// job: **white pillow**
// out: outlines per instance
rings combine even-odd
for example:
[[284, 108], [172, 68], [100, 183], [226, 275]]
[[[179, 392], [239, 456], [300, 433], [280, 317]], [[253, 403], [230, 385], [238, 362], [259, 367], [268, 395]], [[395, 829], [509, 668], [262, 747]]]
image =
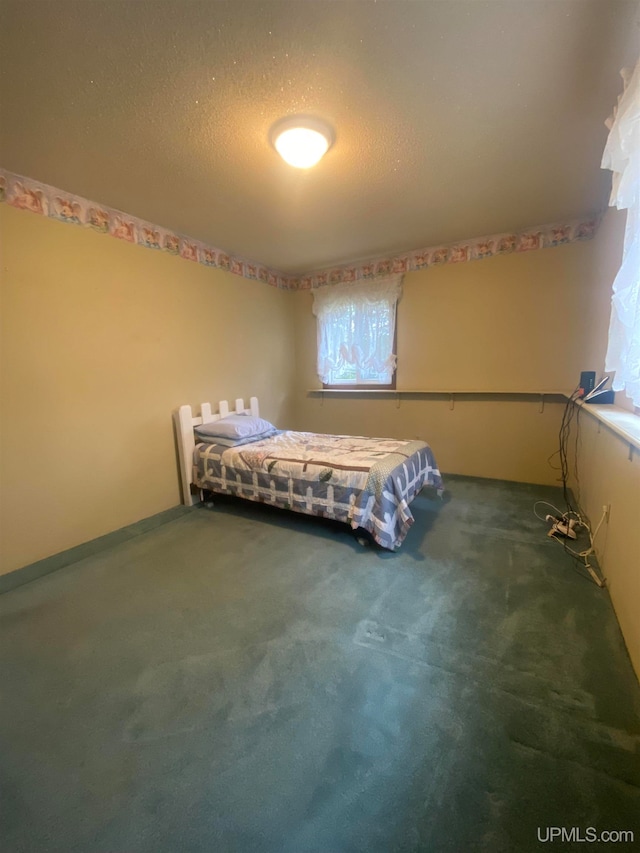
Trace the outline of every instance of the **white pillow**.
[[194, 431], [197, 436], [203, 438], [216, 438], [239, 439], [250, 438], [275, 429], [271, 423], [262, 418], [244, 415], [233, 414], [219, 419], [196, 427]]
[[204, 443], [226, 447], [239, 447], [251, 443], [257, 442], [275, 436], [280, 432], [274, 428], [257, 435], [245, 438], [239, 439], [226, 438], [218, 436], [196, 435], [196, 439]]

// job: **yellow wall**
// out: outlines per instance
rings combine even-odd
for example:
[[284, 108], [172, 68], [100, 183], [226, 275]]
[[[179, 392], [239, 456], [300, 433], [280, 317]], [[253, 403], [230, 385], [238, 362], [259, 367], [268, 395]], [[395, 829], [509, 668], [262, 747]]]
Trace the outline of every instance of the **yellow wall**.
[[[596, 549], [602, 571], [607, 578], [607, 586], [636, 672], [640, 675], [640, 449], [630, 453], [629, 443], [585, 412], [580, 413], [580, 437], [578, 463], [579, 485], [574, 481], [572, 485], [581, 505], [594, 526], [599, 522], [604, 505], [611, 505], [609, 522], [604, 524], [596, 540]], [[593, 243], [593, 277], [597, 287], [592, 291], [593, 313], [600, 315], [600, 323], [594, 323], [591, 340], [594, 369], [603, 370], [607, 339], [611, 286], [621, 262], [625, 214], [611, 211], [607, 215]], [[616, 404], [629, 408], [624, 394], [617, 394]]]
[[[590, 340], [601, 319], [596, 309], [602, 297], [592, 270], [595, 260], [592, 241], [549, 249], [436, 268], [407, 274], [398, 311], [398, 388], [414, 389], [504, 391], [573, 390], [583, 369], [595, 369], [599, 351], [592, 355]], [[457, 399], [451, 411], [448, 398], [402, 399], [398, 409], [394, 399], [309, 398], [305, 390], [319, 386], [315, 370], [316, 332], [310, 293], [294, 294], [296, 306], [296, 375], [295, 420], [298, 429], [425, 438], [432, 446], [442, 471], [536, 483], [556, 483], [557, 474], [545, 461], [556, 449], [563, 402], [549, 402], [540, 414], [538, 399], [469, 397]]]
[[600, 520], [604, 504], [611, 506], [609, 522], [603, 524], [596, 540], [596, 550], [602, 571], [607, 579], [607, 587], [635, 669], [640, 678], [640, 451], [636, 450], [630, 457], [628, 443], [586, 413], [580, 413], [581, 450], [578, 461], [580, 490], [573, 484], [574, 493], [579, 494], [580, 503], [594, 527]]
[[15, 209], [0, 204], [0, 232], [2, 236], [2, 386], [1, 390], [2, 572], [7, 572], [179, 504], [180, 494], [171, 413], [180, 404], [258, 395], [264, 416], [283, 427], [290, 421], [289, 404], [293, 342], [290, 295], [261, 284]]

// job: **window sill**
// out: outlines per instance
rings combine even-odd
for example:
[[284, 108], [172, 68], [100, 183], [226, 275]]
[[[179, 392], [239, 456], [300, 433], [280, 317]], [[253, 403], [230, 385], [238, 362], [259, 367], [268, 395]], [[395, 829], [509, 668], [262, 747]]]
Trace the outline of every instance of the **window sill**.
[[626, 441], [632, 447], [640, 451], [640, 416], [620, 407], [613, 405], [591, 405], [578, 400], [577, 405]]

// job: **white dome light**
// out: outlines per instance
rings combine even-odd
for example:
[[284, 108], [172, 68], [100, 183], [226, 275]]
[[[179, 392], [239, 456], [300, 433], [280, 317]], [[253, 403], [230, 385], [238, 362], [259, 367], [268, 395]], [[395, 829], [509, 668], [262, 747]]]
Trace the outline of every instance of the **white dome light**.
[[333, 143], [333, 133], [331, 128], [326, 124], [318, 119], [300, 116], [296, 116], [281, 120], [274, 125], [271, 132], [271, 139], [272, 143], [282, 158], [290, 165], [296, 168], [306, 169], [316, 165]]

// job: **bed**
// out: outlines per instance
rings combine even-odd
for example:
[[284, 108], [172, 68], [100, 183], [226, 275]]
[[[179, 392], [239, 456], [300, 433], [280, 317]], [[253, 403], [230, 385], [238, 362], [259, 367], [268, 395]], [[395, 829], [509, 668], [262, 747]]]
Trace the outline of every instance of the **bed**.
[[378, 545], [391, 551], [399, 548], [414, 521], [409, 505], [425, 486], [431, 486], [442, 495], [442, 479], [431, 449], [425, 442], [276, 430], [269, 431], [266, 438], [250, 438], [235, 446], [222, 443], [215, 436], [201, 442], [194, 431], [202, 432], [205, 425], [215, 434], [238, 415], [259, 419], [259, 404], [255, 396], [246, 408], [242, 399], [235, 400], [235, 410], [225, 401], [219, 402], [218, 413], [213, 413], [209, 403], [202, 403], [200, 416], [194, 416], [189, 405], [182, 406], [174, 413], [179, 453], [183, 503], [191, 505], [207, 491], [239, 497], [306, 514], [330, 518], [369, 532]]

